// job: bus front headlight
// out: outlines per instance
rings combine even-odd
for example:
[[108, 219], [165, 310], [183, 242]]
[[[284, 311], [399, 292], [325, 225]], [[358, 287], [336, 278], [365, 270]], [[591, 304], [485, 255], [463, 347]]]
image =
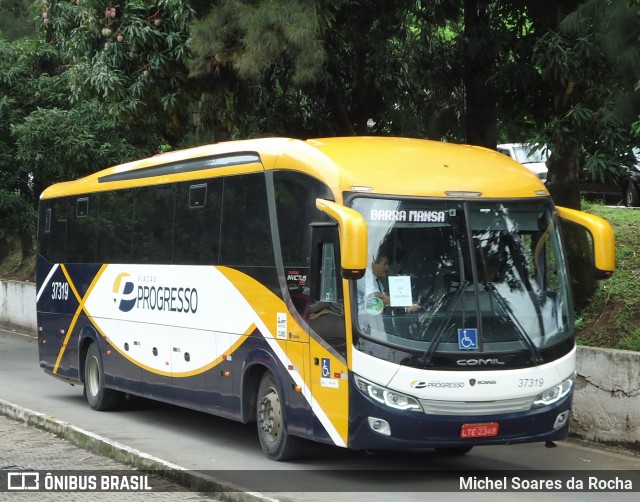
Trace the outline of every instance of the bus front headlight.
[[355, 375], [354, 376], [356, 385], [361, 392], [366, 396], [390, 408], [401, 410], [414, 411], [424, 411], [416, 398], [394, 391], [382, 386], [375, 384]]
[[533, 404], [533, 408], [537, 408], [550, 405], [558, 401], [568, 395], [571, 391], [574, 385], [575, 375], [557, 385], [539, 394], [535, 399]]

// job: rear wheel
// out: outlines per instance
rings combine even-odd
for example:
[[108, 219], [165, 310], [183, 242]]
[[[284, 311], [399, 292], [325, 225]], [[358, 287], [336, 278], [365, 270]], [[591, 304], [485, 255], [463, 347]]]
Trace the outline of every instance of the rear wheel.
[[280, 390], [274, 377], [271, 373], [267, 372], [263, 377], [259, 387], [257, 399], [257, 426], [260, 443], [264, 453], [268, 458], [278, 461], [290, 460], [296, 458], [301, 452], [304, 439], [287, 434], [284, 423]]
[[625, 202], [626, 206], [631, 207], [636, 207], [640, 205], [640, 195], [637, 188], [633, 182], [634, 181], [629, 181], [626, 187], [625, 192]]
[[120, 392], [110, 389], [104, 388], [104, 375], [103, 366], [99, 349], [94, 342], [88, 348], [85, 360], [84, 394], [91, 408], [98, 411], [106, 411], [115, 409], [118, 405], [122, 396]]

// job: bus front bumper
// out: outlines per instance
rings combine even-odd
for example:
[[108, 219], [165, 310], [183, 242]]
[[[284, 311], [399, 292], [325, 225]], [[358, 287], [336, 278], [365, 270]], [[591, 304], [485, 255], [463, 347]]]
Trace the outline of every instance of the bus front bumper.
[[355, 449], [391, 449], [436, 448], [540, 442], [561, 440], [567, 438], [571, 414], [572, 392], [554, 404], [521, 412], [485, 415], [449, 415], [427, 414], [423, 412], [394, 410], [374, 403], [352, 386], [351, 398], [351, 411], [348, 447]]

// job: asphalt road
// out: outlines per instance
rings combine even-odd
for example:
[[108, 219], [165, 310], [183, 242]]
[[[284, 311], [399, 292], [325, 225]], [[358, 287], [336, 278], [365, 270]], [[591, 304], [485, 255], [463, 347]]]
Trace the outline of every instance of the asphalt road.
[[[535, 483], [560, 483], [564, 488], [568, 478], [604, 480], [617, 477], [621, 482], [632, 481], [632, 492], [625, 487], [612, 493], [587, 489], [552, 493], [554, 500], [599, 500], [603, 497], [618, 500], [636, 500], [640, 485], [640, 457], [570, 441], [558, 443], [557, 448], [546, 448], [541, 444], [480, 447], [463, 457], [442, 457], [429, 450], [417, 452], [391, 452], [371, 454], [310, 443], [304, 458], [294, 463], [276, 463], [265, 458], [261, 453], [254, 425], [245, 425], [201, 413], [139, 399], [128, 401], [119, 412], [93, 412], [84, 401], [81, 387], [68, 385], [45, 374], [38, 366], [37, 343], [35, 337], [0, 330], [0, 399], [6, 407], [31, 410], [56, 423], [62, 422], [89, 432], [101, 441], [130, 449], [133, 455], [154, 459], [168, 466], [199, 472], [278, 499], [312, 501], [353, 500], [355, 492], [364, 493], [369, 501], [396, 499], [399, 491], [404, 500], [424, 500], [428, 491], [430, 500], [461, 500], [460, 479], [464, 478], [467, 483], [484, 483], [485, 470], [490, 470], [492, 480], [506, 478], [508, 487], [520, 489], [516, 497], [523, 500], [546, 500], [550, 495], [549, 490], [535, 491]], [[483, 486], [464, 490], [464, 500], [513, 500], [514, 494], [494, 485], [495, 491], [485, 491]]]

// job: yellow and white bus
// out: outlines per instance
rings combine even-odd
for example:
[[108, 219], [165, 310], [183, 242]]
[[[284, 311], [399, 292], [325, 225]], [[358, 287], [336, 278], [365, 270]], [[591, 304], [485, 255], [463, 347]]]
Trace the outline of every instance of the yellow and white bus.
[[296, 457], [305, 439], [356, 449], [434, 448], [464, 454], [474, 446], [557, 440], [567, 435], [573, 391], [576, 352], [569, 280], [558, 218], [578, 223], [592, 234], [595, 271], [605, 277], [614, 271], [614, 240], [610, 225], [598, 217], [554, 205], [544, 184], [524, 167], [499, 153], [483, 148], [404, 138], [356, 137], [307, 140], [276, 138], [229, 142], [178, 151], [106, 169], [81, 179], [51, 186], [41, 196], [38, 230], [37, 309], [40, 365], [47, 373], [71, 383], [83, 384], [88, 402], [95, 410], [115, 409], [122, 394], [143, 396], [245, 422], [255, 422], [264, 454], [277, 461]]

